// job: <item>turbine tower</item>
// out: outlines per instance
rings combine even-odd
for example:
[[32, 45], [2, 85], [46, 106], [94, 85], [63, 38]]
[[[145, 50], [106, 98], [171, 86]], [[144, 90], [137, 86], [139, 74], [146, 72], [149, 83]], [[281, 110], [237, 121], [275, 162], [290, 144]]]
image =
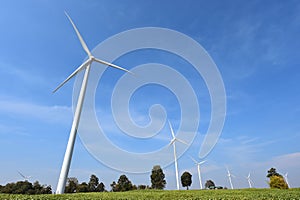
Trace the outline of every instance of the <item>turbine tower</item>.
[[249, 188], [252, 188], [252, 183], [253, 183], [251, 179], [250, 178], [250, 171], [248, 175], [246, 178], [248, 182], [249, 186]]
[[95, 58], [90, 51], [87, 46], [75, 25], [69, 15], [65, 12], [67, 17], [71, 23], [84, 50], [88, 54], [88, 59], [82, 64], [65, 80], [52, 92], [54, 93], [60, 88], [68, 81], [76, 75], [79, 71], [85, 70], [83, 80], [80, 91], [75, 111], [71, 130], [63, 162], [58, 183], [57, 187], [56, 194], [60, 194], [64, 193], [64, 191], [69, 170], [72, 157], [73, 150], [78, 127], [83, 104], [87, 86], [91, 65], [94, 61], [99, 63], [113, 67], [123, 71], [130, 72], [123, 68], [108, 62]]
[[288, 186], [289, 189], [290, 187], [288, 180], [288, 173], [285, 173], [284, 176], [284, 178]]
[[206, 160], [199, 162], [198, 162], [194, 159], [191, 157], [190, 157], [197, 166], [198, 175], [200, 187], [200, 189], [203, 189], [201, 176], [200, 165], [206, 162]]
[[231, 174], [228, 168], [227, 169], [227, 175], [230, 183], [231, 189], [235, 189], [233, 188], [232, 179], [231, 178], [235, 176]]
[[169, 146], [172, 145], [173, 145], [174, 158], [175, 168], [176, 182], [177, 190], [181, 189], [179, 187], [179, 182], [178, 167], [177, 161], [176, 148], [176, 143], [175, 145], [176, 141], [177, 141], [182, 143], [188, 145], [187, 143], [182, 140], [179, 139], [175, 137], [175, 135], [172, 127], [170, 122], [169, 121], [169, 126], [171, 131], [172, 137], [172, 139], [169, 145]]

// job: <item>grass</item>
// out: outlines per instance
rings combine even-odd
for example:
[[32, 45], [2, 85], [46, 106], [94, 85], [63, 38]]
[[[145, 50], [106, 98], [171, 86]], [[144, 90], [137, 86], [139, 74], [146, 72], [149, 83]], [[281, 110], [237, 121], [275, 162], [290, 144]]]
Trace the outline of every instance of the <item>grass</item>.
[[257, 200], [281, 200], [285, 199], [292, 200], [300, 200], [300, 188], [295, 189], [284, 190], [268, 189], [248, 189], [226, 190], [193, 190], [169, 191], [147, 190], [133, 191], [125, 192], [121, 192], [89, 193], [79, 193], [71, 194], [55, 195], [51, 194], [47, 195], [20, 195], [0, 194], [0, 199], [10, 199], [21, 200], [30, 199], [34, 200], [53, 199], [59, 199], [63, 200], [72, 199], [79, 200], [83, 199], [90, 200], [88, 199], [122, 200], [144, 200], [146, 199], [157, 200], [173, 199], [184, 200], [246, 200], [250, 199]]

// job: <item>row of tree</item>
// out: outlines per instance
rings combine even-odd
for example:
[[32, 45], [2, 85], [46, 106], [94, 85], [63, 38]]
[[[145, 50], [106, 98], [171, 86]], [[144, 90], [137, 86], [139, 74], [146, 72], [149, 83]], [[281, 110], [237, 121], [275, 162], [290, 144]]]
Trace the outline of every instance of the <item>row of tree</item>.
[[0, 193], [17, 194], [51, 194], [52, 192], [51, 186], [43, 185], [42, 185], [37, 181], [33, 183], [33, 184], [27, 181], [19, 181], [16, 183], [9, 183], [4, 186], [1, 186], [0, 184]]
[[[120, 192], [132, 190], [155, 189], [164, 189], [166, 185], [165, 175], [162, 169], [159, 165], [155, 165], [152, 170], [150, 176], [151, 182], [151, 186], [145, 185], [140, 185], [136, 186], [129, 180], [127, 176], [123, 174], [119, 178], [117, 182], [114, 181], [110, 184], [111, 188], [110, 192]], [[37, 181], [33, 183], [33, 184], [27, 181], [20, 181], [16, 183], [9, 183], [4, 186], [0, 186], [0, 193], [21, 194], [51, 194], [52, 192], [51, 186], [42, 185]], [[65, 189], [65, 193], [86, 192], [106, 192], [105, 186], [103, 182], [99, 182], [99, 178], [95, 175], [91, 175], [88, 183], [85, 182], [79, 183], [76, 177], [68, 178], [67, 183]], [[271, 168], [268, 172], [267, 177], [270, 179], [269, 184], [270, 188], [288, 189], [288, 185], [283, 176], [277, 172], [275, 168]], [[187, 191], [192, 183], [192, 175], [187, 171], [182, 174], [181, 178], [181, 182], [182, 186], [187, 188]], [[223, 189], [223, 187], [216, 187], [214, 182], [212, 180], [208, 180], [205, 184], [205, 189]]]
[[[136, 186], [129, 180], [127, 176], [123, 174], [119, 178], [117, 182], [114, 181], [110, 184], [111, 188], [110, 192], [120, 192], [140, 189], [138, 190], [149, 189], [164, 189], [166, 185], [165, 176], [164, 172], [163, 171], [159, 165], [153, 167], [152, 172], [150, 176], [151, 180], [151, 187], [147, 185], [140, 185]], [[95, 175], [91, 175], [90, 179], [88, 183], [84, 182], [80, 183], [78, 182], [77, 178], [74, 177], [68, 178], [67, 183], [65, 189], [65, 193], [86, 192], [106, 192], [105, 186], [102, 181], [99, 184], [99, 178]]]
[[[162, 169], [159, 165], [155, 165], [152, 170], [150, 176], [151, 182], [151, 186], [147, 185], [139, 185], [137, 186], [132, 183], [127, 176], [123, 174], [119, 177], [118, 182], [114, 181], [110, 184], [111, 192], [120, 192], [133, 190], [156, 189], [164, 189], [166, 185], [165, 175]], [[105, 185], [101, 182], [100, 184], [97, 175], [91, 175], [90, 179], [88, 183], [85, 182], [79, 183], [76, 177], [68, 178], [67, 183], [65, 190], [65, 193], [86, 192], [106, 192]], [[192, 183], [192, 175], [187, 171], [182, 174], [181, 178], [181, 182], [182, 186], [187, 188], [188, 190]], [[214, 182], [212, 180], [208, 180], [204, 186], [208, 189], [216, 189]], [[219, 187], [220, 190], [224, 188]]]

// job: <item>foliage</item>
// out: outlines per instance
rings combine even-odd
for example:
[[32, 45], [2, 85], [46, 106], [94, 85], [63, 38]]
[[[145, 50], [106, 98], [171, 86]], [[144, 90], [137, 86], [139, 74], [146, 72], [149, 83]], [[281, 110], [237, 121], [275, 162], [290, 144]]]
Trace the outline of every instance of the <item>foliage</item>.
[[269, 170], [268, 171], [267, 177], [269, 178], [273, 176], [282, 176], [278, 173], [277, 173], [275, 168], [272, 168]]
[[68, 193], [75, 193], [78, 186], [79, 185], [78, 180], [78, 179], [74, 177], [71, 177], [67, 179], [67, 183], [65, 189], [65, 191], [63, 192]]
[[280, 189], [288, 189], [288, 186], [286, 182], [282, 176], [272, 176], [271, 175], [269, 184], [270, 188], [275, 189], [273, 188]]
[[96, 189], [96, 191], [101, 192], [105, 192], [106, 190], [105, 191], [105, 186], [103, 182], [102, 182], [99, 184], [98, 185]]
[[99, 178], [95, 175], [94, 174], [90, 176], [90, 179], [88, 184], [89, 192], [96, 192], [96, 189], [99, 183]]
[[110, 184], [111, 188], [111, 192], [117, 192], [117, 185], [115, 181], [114, 181]]
[[131, 182], [126, 176], [127, 175], [122, 175], [120, 176], [115, 188], [116, 188], [115, 191], [119, 192], [132, 190], [133, 188], [133, 186]]
[[150, 186], [146, 185], [138, 185], [137, 188], [139, 190], [151, 189]]
[[265, 189], [235, 189], [233, 190], [187, 190], [176, 191], [160, 190], [141, 190], [129, 191], [124, 193], [114, 192], [92, 193], [79, 193], [71, 194], [55, 195], [51, 194], [43, 195], [22, 195], [0, 194], [0, 199], [14, 199], [23, 200], [27, 199], [38, 200], [54, 200], [58, 199], [62, 200], [73, 199], [71, 200], [91, 199], [119, 200], [123, 199], [132, 200], [138, 199], [143, 200], [149, 199], [156, 200], [174, 200], [172, 199], [181, 200], [188, 199], [209, 200], [207, 199], [215, 200], [219, 199], [226, 200], [243, 200], [247, 199], [282, 200], [299, 199], [300, 193], [300, 189], [279, 190]]
[[82, 193], [85, 192], [89, 192], [89, 187], [87, 183], [85, 182], [83, 182], [77, 186], [76, 192]]
[[65, 189], [65, 193], [74, 193], [93, 192], [104, 192], [105, 190], [105, 185], [101, 182], [99, 185], [99, 178], [95, 175], [91, 175], [88, 183], [84, 182], [80, 183], [80, 185], [77, 179], [78, 178], [72, 177], [67, 179], [67, 183]]
[[52, 192], [51, 186], [43, 185], [39, 185], [41, 184], [37, 181], [33, 184], [27, 181], [18, 181], [20, 182], [13, 183], [9, 183], [4, 186], [1, 186], [0, 189], [0, 193], [17, 194], [51, 194]]
[[190, 187], [192, 183], [192, 175], [188, 172], [186, 171], [182, 174], [181, 178], [181, 182], [183, 187], [187, 187], [187, 191], [189, 189], [189, 185]]
[[152, 184], [151, 188], [154, 189], [164, 189], [166, 185], [165, 174], [164, 175], [163, 171], [159, 165], [157, 165], [153, 167], [152, 172], [150, 177], [151, 179], [151, 184]]
[[207, 180], [205, 184], [205, 188], [208, 189], [215, 189], [215, 183], [211, 180]]
[[271, 168], [268, 172], [267, 177], [270, 178], [269, 184], [270, 188], [283, 189], [288, 189], [288, 185], [285, 180], [281, 174], [277, 173], [275, 168]]

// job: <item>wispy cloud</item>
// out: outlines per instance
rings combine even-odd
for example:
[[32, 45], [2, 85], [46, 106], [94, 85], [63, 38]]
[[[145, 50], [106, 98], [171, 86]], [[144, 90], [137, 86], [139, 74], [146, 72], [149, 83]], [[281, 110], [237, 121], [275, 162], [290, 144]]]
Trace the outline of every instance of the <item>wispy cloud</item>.
[[58, 123], [62, 124], [66, 123], [70, 121], [72, 115], [71, 108], [66, 106], [62, 106], [52, 105], [54, 106], [41, 105], [30, 102], [26, 102], [18, 100], [12, 99], [7, 99], [1, 100], [0, 98], [0, 110], [2, 114], [6, 113], [5, 114], [10, 116], [23, 117], [37, 119], [44, 121], [48, 123]]

